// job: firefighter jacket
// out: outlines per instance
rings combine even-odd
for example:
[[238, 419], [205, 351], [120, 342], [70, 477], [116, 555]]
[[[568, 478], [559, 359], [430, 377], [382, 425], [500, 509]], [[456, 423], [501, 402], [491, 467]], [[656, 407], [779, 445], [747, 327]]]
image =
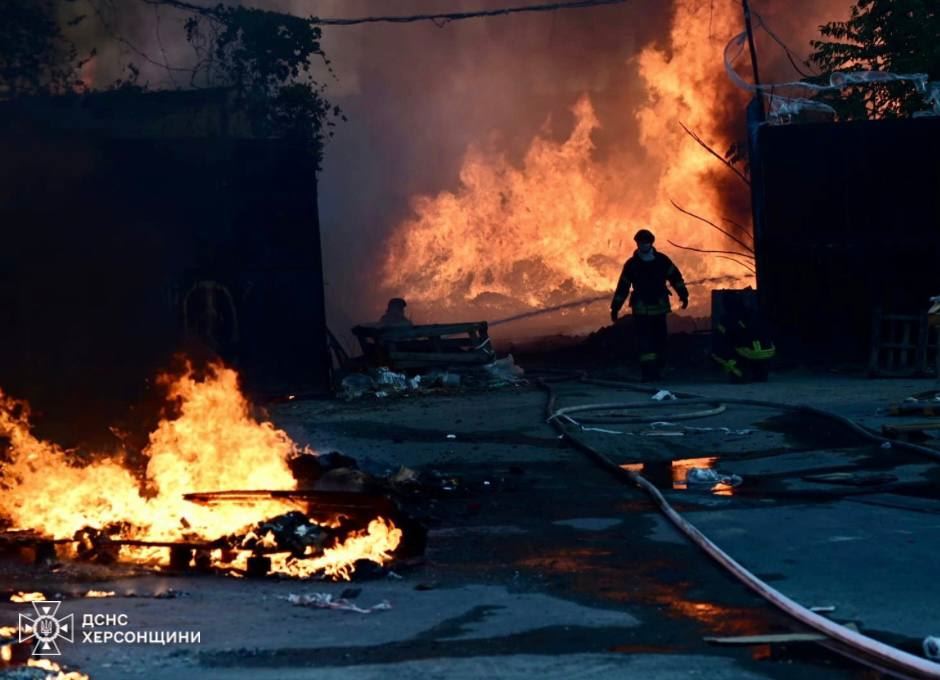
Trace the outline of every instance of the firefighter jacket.
[[670, 293], [666, 286], [667, 280], [682, 301], [687, 300], [689, 295], [681, 273], [669, 257], [653, 249], [653, 259], [647, 262], [640, 258], [638, 252], [625, 262], [611, 305], [612, 312], [619, 312], [632, 287], [633, 291], [630, 297], [630, 306], [634, 315], [654, 315], [667, 314], [672, 310], [669, 301]]

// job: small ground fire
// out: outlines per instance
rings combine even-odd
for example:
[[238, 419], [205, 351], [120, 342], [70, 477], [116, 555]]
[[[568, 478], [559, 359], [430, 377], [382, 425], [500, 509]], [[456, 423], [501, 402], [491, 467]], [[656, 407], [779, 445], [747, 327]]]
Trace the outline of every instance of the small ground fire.
[[[224, 504], [207, 507], [186, 501], [183, 496], [192, 491], [227, 491], [257, 488], [291, 490], [297, 485], [287, 463], [299, 454], [316, 455], [307, 447], [300, 447], [270, 422], [256, 420], [239, 387], [236, 371], [214, 362], [199, 376], [190, 364], [180, 376], [162, 375], [158, 382], [166, 388], [168, 409], [174, 413], [161, 420], [142, 453], [148, 462], [142, 472], [132, 470], [122, 461], [123, 452], [107, 455], [92, 453], [81, 458], [51, 442], [39, 440], [31, 432], [29, 405], [3, 394], [0, 398], [0, 435], [10, 440], [6, 460], [0, 469], [3, 490], [0, 513], [9, 522], [11, 531], [33, 531], [53, 540], [76, 537], [77, 545], [65, 544], [70, 551], [81, 550], [82, 540], [200, 543], [209, 547], [212, 565], [244, 571], [252, 550], [243, 548], [252, 527], [267, 519], [299, 509], [296, 503], [264, 499], [245, 504]], [[275, 555], [272, 571], [293, 576], [320, 575], [348, 579], [357, 560], [364, 559], [383, 564], [401, 541], [401, 531], [386, 519], [376, 518], [362, 531], [354, 531], [336, 545], [310, 545], [303, 555]], [[144, 564], [165, 565], [170, 563], [166, 548], [126, 543], [120, 546], [120, 559]], [[277, 548], [272, 534], [251, 537], [261, 548]], [[226, 536], [242, 536], [225, 546], [211, 547]]]

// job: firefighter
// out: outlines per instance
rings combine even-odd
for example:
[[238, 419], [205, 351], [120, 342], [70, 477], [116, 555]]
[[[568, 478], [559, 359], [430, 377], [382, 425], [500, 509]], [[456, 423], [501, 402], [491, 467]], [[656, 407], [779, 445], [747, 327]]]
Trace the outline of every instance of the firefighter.
[[666, 315], [671, 312], [667, 282], [671, 285], [682, 304], [683, 309], [688, 308], [689, 294], [680, 271], [667, 256], [657, 251], [653, 246], [655, 235], [647, 229], [640, 229], [633, 238], [638, 246], [632, 257], [625, 262], [611, 305], [611, 320], [616, 323], [620, 311], [632, 287], [633, 291], [630, 300], [638, 346], [642, 381], [658, 380], [664, 367], [667, 336]]
[[383, 326], [413, 326], [412, 321], [406, 316], [405, 311], [407, 303], [403, 298], [393, 298], [388, 301], [386, 312], [383, 314], [378, 323]]
[[712, 357], [723, 369], [732, 382], [762, 382], [768, 380], [770, 360], [775, 356], [775, 348], [765, 323], [756, 309], [750, 309], [732, 295], [726, 301], [724, 311], [715, 330]]

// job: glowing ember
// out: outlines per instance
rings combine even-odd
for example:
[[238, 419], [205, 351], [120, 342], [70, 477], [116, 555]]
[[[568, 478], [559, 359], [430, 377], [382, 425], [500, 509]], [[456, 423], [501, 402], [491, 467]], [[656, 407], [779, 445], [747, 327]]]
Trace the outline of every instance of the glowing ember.
[[[182, 494], [196, 490], [291, 489], [296, 485], [287, 463], [290, 457], [302, 451], [287, 435], [269, 422], [259, 422], [251, 416], [249, 404], [239, 390], [235, 371], [213, 364], [204, 379], [198, 379], [190, 368], [179, 378], [162, 377], [176, 416], [161, 420], [143, 453], [149, 458], [142, 483], [115, 459], [97, 456], [95, 461], [83, 467], [71, 466], [66, 452], [55, 444], [37, 439], [30, 431], [28, 407], [0, 393], [0, 435], [10, 439], [9, 461], [2, 466], [0, 514], [12, 520], [14, 528], [27, 527], [54, 537], [69, 537], [85, 527], [100, 529], [114, 538], [154, 541], [209, 540], [238, 533], [264, 519], [297, 509], [289, 502], [268, 500], [247, 505], [231, 504], [209, 507], [184, 502]], [[315, 570], [342, 575], [356, 559], [377, 557], [385, 561], [398, 542], [394, 528], [375, 539], [375, 546], [351, 537], [349, 547], [318, 558]], [[162, 549], [122, 547], [122, 558], [150, 562], [166, 557]]]
[[115, 591], [106, 591], [90, 590], [83, 596], [86, 598], [90, 598], [94, 599], [99, 598], [108, 598], [115, 597]]
[[5, 638], [10, 638], [16, 636], [18, 631], [17, 627], [9, 626], [0, 626], [0, 637]]
[[48, 673], [44, 676], [44, 680], [89, 680], [89, 676], [83, 673], [73, 671], [69, 672], [63, 671], [60, 665], [46, 658], [39, 659], [29, 658], [26, 663], [27, 667], [41, 669]]
[[[721, 151], [734, 143], [722, 125], [742, 112], [746, 98], [728, 84], [721, 66], [724, 40], [740, 30], [740, 6], [734, 2], [704, 3], [697, 0], [676, 0], [668, 46], [645, 48], [634, 63], [646, 88], [647, 102], [631, 113], [638, 120], [640, 149], [622, 149], [595, 159], [592, 134], [601, 127], [590, 98], [585, 95], [572, 107], [576, 123], [567, 139], [559, 142], [542, 135], [534, 139], [520, 166], [514, 166], [500, 150], [468, 149], [460, 174], [460, 186], [456, 191], [414, 198], [414, 217], [398, 226], [389, 240], [390, 253], [384, 263], [383, 282], [389, 293], [400, 292], [445, 316], [449, 306], [499, 302], [518, 308], [540, 308], [611, 291], [624, 260], [633, 252], [632, 236], [638, 228], [648, 226], [657, 233], [658, 242], [681, 266], [688, 281], [726, 276], [742, 285], [753, 282], [748, 270], [730, 261], [677, 250], [666, 243], [669, 238], [686, 246], [738, 251], [724, 235], [676, 211], [670, 200], [712, 221], [721, 221], [731, 191], [739, 202], [746, 204], [747, 188], [681, 129], [680, 122]], [[692, 296], [693, 313], [707, 312], [709, 298], [701, 289]]]
[[47, 598], [42, 592], [19, 592], [14, 594], [10, 597], [10, 601], [16, 603], [24, 603], [36, 601], [45, 601]]

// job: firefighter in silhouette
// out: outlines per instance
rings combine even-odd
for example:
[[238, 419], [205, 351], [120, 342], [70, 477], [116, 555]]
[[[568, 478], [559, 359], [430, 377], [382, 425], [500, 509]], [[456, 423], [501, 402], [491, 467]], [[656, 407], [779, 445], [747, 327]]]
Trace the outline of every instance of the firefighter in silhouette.
[[647, 381], [658, 379], [665, 364], [665, 355], [667, 336], [666, 315], [671, 312], [667, 282], [671, 285], [682, 304], [683, 309], [688, 308], [689, 294], [680, 271], [667, 256], [657, 251], [653, 246], [656, 237], [647, 229], [640, 229], [635, 236], [637, 248], [632, 257], [625, 262], [611, 305], [611, 320], [616, 323], [620, 311], [629, 294], [639, 352], [642, 380]]
[[725, 308], [718, 321], [714, 335], [712, 358], [721, 366], [732, 382], [767, 381], [770, 360], [775, 356], [775, 348], [766, 324], [756, 309], [750, 309], [735, 296], [730, 296], [725, 303]]
[[388, 303], [386, 311], [380, 319], [379, 324], [383, 326], [413, 326], [412, 321], [406, 316], [405, 311], [407, 304], [403, 298], [391, 298]]

